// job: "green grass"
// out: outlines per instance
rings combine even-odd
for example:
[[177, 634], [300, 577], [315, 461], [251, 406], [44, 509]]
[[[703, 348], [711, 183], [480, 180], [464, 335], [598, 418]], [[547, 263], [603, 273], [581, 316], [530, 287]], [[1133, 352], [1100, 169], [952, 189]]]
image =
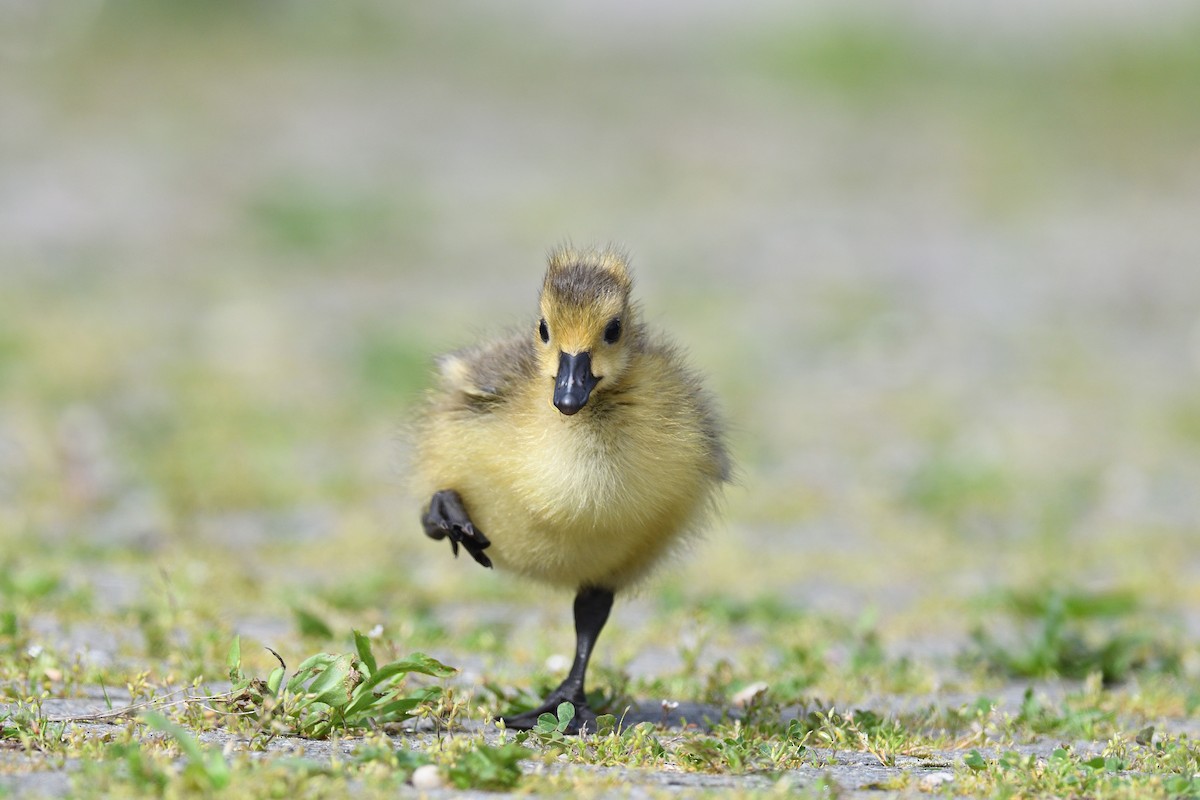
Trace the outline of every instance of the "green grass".
[[1009, 592], [993, 602], [991, 607], [1007, 611], [1023, 628], [1016, 643], [980, 627], [973, 633], [974, 651], [969, 658], [1010, 677], [1029, 678], [1062, 677], [1080, 680], [1097, 673], [1108, 684], [1127, 680], [1136, 673], [1155, 672], [1177, 673], [1181, 670], [1182, 652], [1180, 646], [1166, 630], [1156, 632], [1155, 618], [1142, 611], [1135, 596], [1122, 592], [1095, 593], [1071, 592], [1050, 588], [1035, 592]]
[[[93, 675], [47, 677], [45, 662], [8, 649], [6, 659], [15, 666], [2, 737], [34, 764], [72, 757], [89, 759], [78, 788], [86, 797], [115, 791], [155, 795], [232, 790], [257, 796], [282, 782], [327, 787], [354, 780], [377, 792], [406, 781], [421, 764], [435, 764], [441, 779], [461, 788], [536, 788], [517, 766], [527, 759], [590, 767], [618, 767], [777, 779], [838, 762], [840, 753], [862, 752], [880, 766], [894, 768], [896, 787], [908, 785], [905, 768], [924, 763], [956, 773], [955, 788], [986, 796], [998, 791], [1054, 793], [1073, 787], [1103, 797], [1189, 795], [1197, 751], [1186, 737], [1155, 733], [1154, 721], [1164, 714], [1191, 714], [1197, 703], [1190, 679], [1129, 664], [1142, 686], [1104, 683], [1101, 665], [1063, 701], [1049, 700], [1031, 684], [1018, 707], [1004, 709], [986, 696], [960, 706], [930, 705], [905, 711], [846, 706], [840, 701], [877, 703], [879, 688], [893, 687], [897, 698], [913, 693], [912, 672], [928, 668], [883, 654], [869, 628], [823, 621], [820, 636], [831, 650], [845, 648], [849, 660], [826, 653], [805, 658], [822, 664], [798, 695], [771, 686], [735, 712], [727, 695], [711, 695], [712, 686], [738, 686], [741, 663], [702, 663], [681, 682], [626, 685], [611, 696], [599, 732], [585, 737], [563, 737], [571, 708], [546, 716], [533, 732], [498, 738], [492, 725], [462, 727], [469, 721], [483, 720], [512, 699], [435, 683], [413, 686], [403, 679], [414, 670], [443, 680], [454, 671], [420, 655], [382, 662], [375, 651], [397, 652], [396, 642], [355, 634], [356, 651], [313, 655], [291, 670], [280, 660], [265, 678], [249, 672], [238, 640], [221, 666], [211, 662], [195, 677], [212, 682], [227, 670], [235, 685], [219, 697], [179, 704], [167, 677], [145, 673], [127, 687], [130, 697], [171, 714], [147, 713], [109, 736], [72, 732], [72, 722], [44, 711], [48, 699], [70, 695], [98, 679]], [[632, 697], [654, 696], [667, 689], [673, 698], [707, 700], [719, 714], [683, 730], [650, 722], [623, 725], [620, 704]], [[350, 756], [254, 759], [203, 741], [214, 734], [261, 747], [291, 739], [335, 736], [350, 745]], [[1062, 603], [1082, 615], [1127, 613], [1125, 600], [1077, 595]], [[406, 732], [397, 724], [407, 718], [436, 720], [437, 742]], [[1093, 742], [1098, 753], [1042, 748], [1055, 741]], [[596, 671], [597, 704], [603, 709], [614, 677]], [[140, 663], [168, 662], [148, 644]], [[438, 633], [432, 640], [451, 646], [455, 637]], [[775, 672], [793, 671], [786, 661]]]

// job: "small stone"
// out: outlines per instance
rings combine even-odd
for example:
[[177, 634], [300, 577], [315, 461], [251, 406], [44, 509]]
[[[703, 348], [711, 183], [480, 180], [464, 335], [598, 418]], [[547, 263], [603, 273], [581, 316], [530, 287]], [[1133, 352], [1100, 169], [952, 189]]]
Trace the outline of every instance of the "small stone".
[[564, 671], [570, 667], [571, 663], [570, 659], [561, 654], [553, 654], [546, 659], [545, 664], [546, 670], [555, 673]]
[[738, 708], [746, 708], [750, 706], [765, 695], [769, 688], [769, 684], [760, 681], [751, 684], [738, 691], [732, 698], [732, 704]]
[[421, 766], [414, 770], [410, 782], [415, 789], [422, 790], [433, 790], [441, 788], [445, 783], [439, 768], [435, 765], [431, 764], [426, 764]]
[[946, 784], [951, 783], [955, 780], [954, 774], [949, 772], [933, 772], [922, 777], [917, 785], [921, 791], [928, 792], [933, 791]]

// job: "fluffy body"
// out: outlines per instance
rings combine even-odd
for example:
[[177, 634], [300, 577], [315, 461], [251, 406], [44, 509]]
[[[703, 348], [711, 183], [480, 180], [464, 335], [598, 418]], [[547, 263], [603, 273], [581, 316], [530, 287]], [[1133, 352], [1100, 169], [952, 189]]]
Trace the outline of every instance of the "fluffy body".
[[[418, 431], [415, 456], [419, 497], [450, 488], [458, 493], [476, 527], [492, 542], [486, 552], [497, 567], [565, 588], [602, 587], [616, 591], [636, 582], [703, 523], [729, 470], [720, 424], [706, 391], [676, 350], [644, 329], [628, 296], [631, 284], [623, 257], [611, 251], [563, 252], [553, 253], [541, 296], [542, 319], [553, 334], [549, 341], [539, 341], [537, 324], [499, 340], [453, 353], [440, 360], [440, 381], [432, 391]], [[599, 381], [589, 401], [577, 414], [564, 415], [551, 402], [560, 352], [590, 351]], [[608, 344], [601, 333], [613, 318], [624, 326], [619, 341]]]

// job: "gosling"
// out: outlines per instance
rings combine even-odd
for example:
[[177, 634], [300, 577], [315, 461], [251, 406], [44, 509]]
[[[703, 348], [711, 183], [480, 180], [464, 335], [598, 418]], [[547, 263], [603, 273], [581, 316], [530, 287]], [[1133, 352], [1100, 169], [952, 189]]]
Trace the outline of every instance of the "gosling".
[[418, 427], [414, 451], [419, 496], [431, 498], [422, 516], [423, 531], [434, 540], [448, 538], [456, 558], [460, 545], [478, 564], [575, 591], [574, 612], [577, 645], [570, 673], [537, 709], [500, 717], [509, 729], [531, 729], [541, 715], [568, 701], [576, 710], [569, 731], [595, 730], [595, 717], [585, 695], [585, 677], [595, 642], [609, 616], [615, 593], [635, 584], [705, 522], [730, 471], [722, 425], [706, 390], [675, 349], [645, 328], [630, 297], [632, 282], [625, 255], [611, 249], [578, 251], [566, 247], [552, 252], [540, 295], [540, 314], [535, 324], [508, 337], [452, 353], [439, 359], [440, 375]]

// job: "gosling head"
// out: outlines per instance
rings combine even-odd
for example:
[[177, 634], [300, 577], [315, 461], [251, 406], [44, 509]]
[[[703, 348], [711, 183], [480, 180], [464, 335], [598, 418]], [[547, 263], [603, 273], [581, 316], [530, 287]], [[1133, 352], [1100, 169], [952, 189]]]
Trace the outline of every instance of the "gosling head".
[[552, 404], [564, 415], [574, 415], [586, 406], [595, 393], [609, 390], [618, 385], [629, 363], [632, 341], [637, 332], [630, 296], [632, 284], [625, 257], [611, 250], [578, 252], [565, 247], [552, 253], [540, 296], [540, 316], [535, 333], [539, 349], [538, 358], [542, 373], [553, 379]]

